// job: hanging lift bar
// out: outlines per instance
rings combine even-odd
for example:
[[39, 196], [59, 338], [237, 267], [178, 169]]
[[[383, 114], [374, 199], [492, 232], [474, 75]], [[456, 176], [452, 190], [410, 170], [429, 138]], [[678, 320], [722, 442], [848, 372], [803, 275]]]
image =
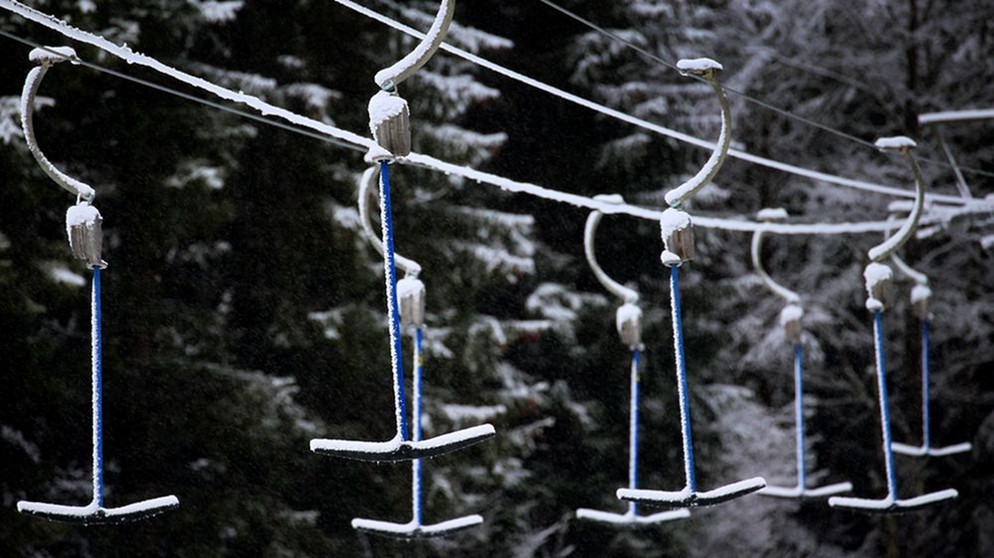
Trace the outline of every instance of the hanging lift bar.
[[681, 422], [686, 485], [681, 491], [668, 491], [637, 489], [618, 489], [617, 496], [624, 500], [671, 508], [716, 505], [758, 491], [767, 485], [762, 477], [751, 478], [708, 491], [699, 491], [696, 481], [687, 377], [683, 338], [678, 269], [682, 263], [693, 258], [693, 233], [690, 215], [679, 209], [680, 205], [709, 183], [717, 173], [726, 157], [730, 142], [731, 115], [727, 99], [716, 75], [723, 67], [712, 59], [679, 60], [677, 67], [686, 74], [701, 77], [709, 83], [717, 95], [721, 108], [721, 128], [716, 148], [700, 171], [695, 176], [666, 194], [665, 198], [670, 207], [664, 213], [660, 224], [664, 247], [661, 258], [662, 263], [670, 269], [671, 317], [674, 335], [674, 348]]
[[69, 208], [66, 215], [66, 228], [71, 250], [76, 258], [86, 261], [93, 274], [91, 290], [91, 327], [92, 501], [83, 507], [30, 501], [19, 501], [16, 506], [19, 512], [42, 517], [54, 521], [87, 525], [104, 524], [118, 524], [142, 519], [160, 514], [179, 505], [179, 500], [172, 495], [150, 499], [119, 507], [105, 507], [104, 495], [103, 422], [102, 398], [102, 339], [101, 272], [108, 264], [101, 258], [102, 246], [102, 218], [98, 210], [90, 203], [95, 196], [93, 188], [64, 174], [45, 157], [37, 143], [33, 125], [33, 114], [37, 92], [44, 76], [53, 64], [68, 60], [77, 61], [76, 53], [70, 47], [35, 49], [29, 55], [29, 59], [38, 65], [29, 72], [23, 89], [21, 102], [23, 131], [29, 149], [45, 173], [57, 184], [77, 197], [77, 204]]
[[[794, 487], [787, 487], [768, 485], [757, 494], [783, 498], [806, 499], [822, 498], [852, 490], [852, 484], [848, 482], [837, 483], [816, 488], [808, 488], [806, 481], [806, 450], [803, 393], [803, 368], [804, 356], [803, 331], [801, 323], [803, 312], [800, 297], [797, 293], [777, 283], [768, 273], [762, 263], [761, 254], [764, 230], [757, 230], [752, 237], [751, 256], [755, 271], [770, 290], [785, 301], [786, 305], [780, 313], [779, 321], [787, 339], [794, 345], [794, 399], [797, 483]], [[768, 222], [787, 218], [787, 212], [782, 209], [763, 209], [757, 215], [758, 220]]]
[[864, 271], [868, 296], [866, 306], [873, 314], [874, 347], [880, 411], [882, 440], [888, 494], [882, 499], [857, 498], [836, 496], [829, 499], [829, 506], [858, 512], [887, 514], [909, 512], [928, 507], [958, 497], [956, 489], [946, 489], [908, 499], [899, 499], [894, 461], [886, 377], [886, 370], [882, 316], [893, 273], [891, 268], [881, 262], [892, 256], [914, 233], [923, 210], [925, 186], [917, 162], [911, 152], [916, 143], [907, 136], [877, 139], [876, 146], [882, 150], [899, 152], [906, 158], [914, 176], [916, 191], [915, 203], [907, 219], [895, 234], [871, 249], [868, 254], [871, 261]]
[[368, 461], [395, 461], [437, 456], [478, 443], [495, 435], [494, 427], [487, 424], [461, 430], [424, 440], [412, 440], [409, 435], [406, 402], [399, 309], [397, 293], [396, 260], [393, 231], [389, 164], [399, 158], [410, 154], [411, 139], [408, 104], [397, 92], [397, 86], [425, 63], [434, 53], [444, 36], [452, 17], [455, 0], [443, 0], [427, 38], [410, 54], [387, 69], [377, 73], [375, 80], [381, 88], [369, 101], [370, 128], [376, 144], [367, 155], [367, 159], [379, 165], [380, 185], [381, 233], [383, 238], [385, 279], [396, 426], [396, 433], [393, 439], [383, 442], [376, 442], [324, 439], [310, 440], [310, 449], [316, 453], [337, 457]]
[[929, 302], [932, 293], [927, 276], [911, 267], [895, 253], [890, 258], [892, 264], [904, 275], [914, 281], [915, 284], [911, 291], [910, 302], [921, 324], [921, 390], [922, 444], [918, 446], [893, 442], [891, 447], [895, 453], [911, 456], [924, 456], [941, 457], [970, 451], [972, 447], [970, 443], [966, 442], [944, 447], [933, 447], [931, 442], [930, 393], [930, 356], [931, 314], [929, 310]]
[[[637, 292], [616, 282], [603, 271], [596, 258], [594, 241], [597, 228], [604, 213], [595, 210], [587, 218], [584, 235], [584, 248], [587, 261], [597, 279], [609, 292], [623, 300], [616, 312], [616, 326], [622, 342], [631, 350], [630, 378], [629, 435], [629, 480], [628, 489], [638, 489], [639, 420], [641, 354], [644, 349], [642, 341], [642, 312], [638, 305], [639, 297]], [[638, 503], [629, 502], [626, 514], [583, 508], [575, 510], [577, 518], [605, 523], [623, 528], [634, 528], [647, 527], [691, 516], [688, 509], [670, 510], [649, 515], [638, 515]], [[610, 203], [624, 203], [620, 195], [601, 195], [594, 199]]]
[[[418, 276], [422, 268], [418, 263], [395, 253], [396, 266], [405, 272], [405, 278], [398, 280], [397, 289], [401, 327], [407, 327], [412, 331], [413, 343], [413, 429], [412, 442], [423, 441], [422, 421], [423, 351], [425, 308], [425, 286]], [[352, 526], [357, 530], [374, 534], [404, 539], [411, 539], [444, 536], [482, 523], [483, 518], [476, 514], [428, 525], [423, 523], [422, 459], [413, 459], [412, 464], [412, 520], [407, 524], [360, 518], [352, 519]], [[359, 211], [363, 234], [380, 254], [384, 254], [383, 243], [374, 232], [370, 219], [370, 200], [375, 197], [374, 183], [378, 180], [379, 168], [374, 166], [367, 170], [360, 180], [358, 199]]]

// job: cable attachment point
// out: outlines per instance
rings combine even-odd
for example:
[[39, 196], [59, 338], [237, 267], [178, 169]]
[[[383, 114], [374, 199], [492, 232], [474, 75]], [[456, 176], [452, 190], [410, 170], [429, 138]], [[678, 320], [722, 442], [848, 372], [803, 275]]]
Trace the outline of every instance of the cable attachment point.
[[932, 292], [928, 285], [918, 283], [912, 289], [910, 295], [910, 301], [913, 307], [915, 314], [922, 322], [930, 319], [929, 306], [929, 302], [932, 295]]
[[801, 323], [804, 312], [802, 306], [795, 304], [789, 304], [782, 309], [779, 315], [779, 325], [783, 328], [785, 336], [789, 342], [796, 344], [801, 342], [803, 329]]
[[87, 201], [81, 201], [68, 209], [66, 215], [66, 228], [70, 247], [74, 256], [78, 259], [86, 261], [89, 268], [99, 267], [103, 270], [108, 264], [102, 260], [102, 218], [98, 210]]
[[669, 208], [664, 211], [660, 222], [662, 239], [664, 243], [664, 250], [661, 255], [661, 262], [668, 267], [678, 267], [684, 262], [693, 258], [694, 238], [692, 222], [689, 214], [681, 210], [673, 208]]
[[677, 62], [677, 68], [681, 74], [688, 77], [693, 76], [700, 77], [706, 80], [710, 81], [714, 79], [716, 73], [723, 70], [723, 66], [715, 60], [708, 58], [698, 58], [694, 59], [682, 59]]
[[868, 298], [866, 302], [866, 308], [872, 312], [883, 311], [885, 304], [890, 301], [893, 275], [893, 271], [888, 265], [872, 262], [866, 266], [864, 273], [864, 277]]
[[411, 153], [411, 144], [410, 114], [407, 102], [397, 94], [384, 91], [380, 91], [373, 95], [368, 104], [370, 130], [375, 141], [385, 152], [373, 150], [366, 156], [374, 162], [391, 161], [398, 157], [405, 157]]
[[642, 319], [643, 313], [639, 306], [631, 302], [627, 302], [618, 307], [616, 314], [616, 326], [621, 340], [624, 345], [634, 350], [642, 348]]
[[415, 327], [421, 327], [424, 325], [426, 302], [426, 289], [424, 284], [421, 280], [409, 276], [402, 279], [397, 282], [397, 294], [399, 302], [399, 310], [401, 322], [403, 326], [411, 325]]

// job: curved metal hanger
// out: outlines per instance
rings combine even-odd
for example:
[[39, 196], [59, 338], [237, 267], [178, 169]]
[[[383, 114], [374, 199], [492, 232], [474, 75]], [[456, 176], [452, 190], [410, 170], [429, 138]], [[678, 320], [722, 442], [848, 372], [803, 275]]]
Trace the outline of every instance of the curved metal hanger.
[[65, 174], [49, 161], [39, 147], [34, 130], [33, 117], [37, 93], [43, 79], [50, 68], [55, 64], [66, 61], [77, 64], [79, 60], [74, 50], [68, 47], [46, 47], [32, 50], [28, 59], [38, 65], [29, 71], [22, 91], [21, 102], [22, 109], [21, 116], [22, 126], [27, 146], [43, 171], [59, 186], [83, 200], [90, 201], [95, 197], [95, 190], [90, 186]]
[[[756, 272], [760, 277], [764, 283], [773, 293], [782, 298], [789, 304], [800, 304], [800, 296], [795, 292], [777, 283], [768, 273], [762, 263], [761, 258], [761, 254], [762, 240], [766, 231], [761, 229], [757, 229], [752, 238], [751, 247], [751, 256], [753, 265]], [[780, 209], [764, 209], [757, 214], [757, 218], [766, 223], [782, 220], [788, 217], [787, 211]]]
[[915, 182], [915, 198], [912, 209], [908, 217], [895, 234], [869, 250], [868, 255], [871, 261], [878, 263], [886, 259], [896, 252], [914, 233], [917, 228], [924, 207], [925, 189], [924, 180], [917, 162], [912, 153], [912, 149], [916, 147], [916, 142], [905, 135], [878, 139], [874, 144], [883, 151], [898, 152], [904, 156], [910, 166]]
[[711, 182], [725, 161], [730, 144], [731, 136], [731, 115], [729, 103], [717, 77], [717, 73], [723, 69], [722, 65], [708, 57], [697, 59], [683, 59], [677, 62], [678, 69], [685, 75], [701, 78], [712, 87], [716, 94], [721, 108], [721, 126], [718, 139], [715, 148], [702, 168], [689, 180], [666, 193], [665, 200], [670, 207], [678, 207], [685, 201]]
[[915, 203], [908, 217], [894, 236], [890, 237], [869, 251], [870, 262], [864, 272], [868, 297], [866, 306], [873, 314], [874, 349], [880, 413], [881, 430], [887, 489], [886, 497], [879, 499], [840, 497], [829, 498], [829, 506], [855, 511], [886, 514], [907, 512], [932, 506], [957, 497], [959, 493], [954, 489], [946, 489], [902, 500], [898, 497], [886, 377], [886, 370], [882, 316], [884, 308], [883, 294], [888, 290], [893, 271], [881, 261], [893, 255], [914, 233], [923, 209], [925, 187], [919, 168], [911, 152], [916, 143], [906, 136], [878, 139], [875, 144], [880, 150], [901, 152], [908, 161], [915, 179], [916, 191]]
[[[620, 284], [607, 275], [597, 261], [594, 248], [594, 240], [597, 228], [603, 216], [602, 211], [594, 210], [588, 217], [584, 231], [584, 249], [586, 258], [595, 276], [605, 289], [621, 299], [625, 303], [636, 304], [639, 300], [639, 294], [634, 290]], [[599, 201], [616, 204], [625, 203], [621, 195], [598, 195], [593, 198]]]
[[447, 32], [454, 15], [455, 5], [455, 0], [442, 0], [439, 9], [431, 26], [423, 39], [414, 50], [392, 65], [376, 73], [373, 80], [382, 90], [390, 92], [395, 91], [398, 85], [412, 75], [426, 63], [435, 53], [441, 44]]
[[67, 210], [66, 225], [70, 245], [75, 256], [86, 261], [93, 274], [91, 290], [91, 371], [92, 501], [81, 507], [30, 501], [18, 501], [17, 506], [18, 511], [55, 521], [83, 524], [119, 524], [154, 516], [179, 506], [179, 500], [172, 495], [150, 499], [119, 507], [106, 507], [104, 499], [103, 416], [102, 371], [103, 367], [102, 344], [101, 271], [107, 264], [101, 258], [102, 236], [102, 219], [97, 209], [88, 203], [95, 197], [95, 191], [89, 186], [70, 177], [56, 168], [43, 154], [36, 141], [33, 125], [33, 114], [37, 92], [43, 78], [52, 65], [68, 60], [78, 60], [74, 51], [67, 47], [33, 49], [28, 58], [38, 65], [29, 72], [22, 91], [21, 116], [24, 133], [29, 149], [45, 173], [59, 186], [77, 196], [78, 203]]

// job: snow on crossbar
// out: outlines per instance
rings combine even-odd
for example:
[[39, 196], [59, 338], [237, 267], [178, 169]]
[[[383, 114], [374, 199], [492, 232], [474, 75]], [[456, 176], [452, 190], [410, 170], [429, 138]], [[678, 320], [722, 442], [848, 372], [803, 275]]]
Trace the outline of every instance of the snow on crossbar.
[[861, 498], [841, 497], [833, 497], [829, 499], [829, 505], [836, 508], [859, 512], [889, 514], [911, 512], [926, 508], [957, 497], [959, 493], [954, 489], [943, 490], [908, 499], [896, 499], [889, 497], [877, 500]]
[[403, 441], [398, 437], [386, 442], [372, 442], [324, 439], [311, 439], [310, 450], [319, 454], [363, 461], [386, 462], [435, 457], [479, 443], [494, 436], [496, 431], [491, 424], [484, 424], [419, 441]]
[[676, 492], [654, 490], [621, 488], [617, 490], [617, 497], [623, 500], [663, 507], [675, 508], [698, 507], [717, 505], [757, 491], [766, 486], [766, 481], [761, 477], [756, 477], [734, 483], [709, 491], [693, 491], [688, 488]]
[[929, 456], [938, 457], [967, 452], [971, 450], [972, 446], [969, 442], [957, 444], [940, 448], [929, 447], [928, 445], [916, 446], [894, 442], [892, 445], [892, 449], [895, 453], [899, 453], [905, 455], [919, 457], [928, 455]]
[[404, 523], [398, 523], [359, 518], [353, 518], [352, 527], [356, 530], [373, 534], [402, 539], [415, 539], [439, 537], [446, 536], [462, 530], [482, 524], [483, 518], [479, 515], [474, 514], [434, 524], [426, 525], [419, 524], [415, 521]]
[[585, 508], [581, 508], [576, 510], [576, 518], [609, 524], [615, 527], [633, 529], [649, 527], [670, 521], [691, 517], [688, 509], [676, 509], [649, 515], [641, 516], [631, 511], [621, 514]]
[[791, 487], [767, 486], [758, 492], [760, 495], [785, 498], [800, 499], [819, 499], [841, 493], [850, 491], [854, 488], [850, 482], [842, 482], [811, 489], [799, 486]]
[[151, 499], [115, 508], [108, 508], [97, 505], [95, 501], [85, 506], [70, 506], [37, 502], [25, 501], [18, 502], [17, 507], [19, 512], [38, 516], [54, 521], [87, 525], [108, 524], [119, 524], [143, 519], [157, 515], [179, 506], [179, 500], [173, 495]]

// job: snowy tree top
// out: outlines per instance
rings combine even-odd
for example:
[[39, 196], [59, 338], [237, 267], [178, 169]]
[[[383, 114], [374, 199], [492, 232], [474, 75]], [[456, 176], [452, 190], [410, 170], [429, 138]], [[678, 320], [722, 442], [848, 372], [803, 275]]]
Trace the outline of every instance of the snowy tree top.
[[785, 208], [764, 208], [756, 213], [756, 219], [762, 221], [779, 221], [787, 219], [789, 215]]
[[877, 139], [874, 144], [878, 149], [885, 150], [895, 150], [915, 148], [917, 145], [915, 141], [906, 136], [895, 136], [893, 137], [884, 137]]
[[29, 61], [36, 64], [52, 64], [68, 60], [75, 61], [78, 57], [74, 49], [70, 47], [47, 47], [33, 49], [29, 54]]
[[677, 67], [681, 72], [688, 73], [702, 73], [708, 70], [723, 70], [723, 66], [715, 60], [708, 58], [697, 58], [693, 59], [682, 59], [677, 62]]

